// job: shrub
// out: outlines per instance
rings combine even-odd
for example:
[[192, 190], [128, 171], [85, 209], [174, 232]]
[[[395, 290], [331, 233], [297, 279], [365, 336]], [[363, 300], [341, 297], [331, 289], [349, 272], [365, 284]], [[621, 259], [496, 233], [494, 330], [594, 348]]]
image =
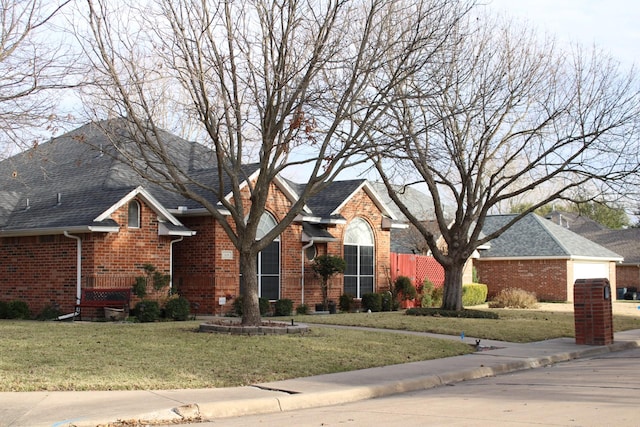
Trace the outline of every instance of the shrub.
[[412, 283], [410, 278], [405, 276], [398, 276], [394, 282], [394, 289], [396, 294], [404, 300], [410, 300], [416, 298], [417, 292], [415, 287]]
[[488, 289], [487, 285], [476, 283], [470, 284], [464, 284], [462, 288], [462, 305], [466, 307], [471, 306], [483, 304], [487, 298]]
[[381, 298], [381, 307], [382, 311], [388, 311], [397, 310], [399, 306], [399, 303], [393, 298], [393, 294], [390, 292], [386, 291], [384, 292], [380, 292]]
[[444, 289], [443, 287], [438, 287], [440, 288], [435, 288], [431, 293], [432, 302], [431, 305], [433, 307], [438, 307], [442, 306]]
[[29, 309], [27, 303], [23, 301], [18, 300], [14, 300], [7, 303], [3, 303], [0, 307], [0, 318], [9, 319], [28, 319], [30, 315]]
[[136, 316], [138, 321], [144, 323], [153, 322], [159, 319], [160, 315], [160, 309], [159, 305], [157, 301], [148, 300], [144, 300], [137, 303], [134, 309]]
[[275, 302], [274, 313], [275, 316], [290, 316], [293, 311], [293, 301], [289, 299], [280, 299]]
[[305, 315], [309, 313], [309, 309], [307, 305], [305, 304], [301, 304], [296, 307], [296, 314], [301, 315]]
[[[270, 303], [268, 299], [263, 298], [259, 298], [259, 304], [260, 316], [264, 316], [268, 314], [270, 310]], [[233, 305], [233, 309], [236, 316], [241, 317], [243, 314], [242, 302], [243, 298], [241, 295], [235, 298]]]
[[530, 292], [517, 288], [507, 288], [499, 292], [489, 304], [489, 308], [538, 308], [538, 302], [535, 293]]
[[500, 318], [498, 314], [494, 312], [478, 310], [471, 310], [467, 309], [459, 311], [451, 310], [446, 310], [439, 308], [412, 308], [404, 312], [408, 315], [421, 316], [448, 317], [465, 318], [496, 319]]
[[431, 293], [424, 293], [421, 299], [420, 303], [420, 307], [432, 307], [433, 305], [433, 299]]
[[0, 319], [9, 319], [9, 306], [8, 302], [2, 301], [0, 301]]
[[364, 311], [370, 310], [373, 312], [377, 312], [381, 311], [382, 307], [382, 295], [375, 293], [367, 293], [362, 296], [362, 307]]
[[45, 307], [43, 309], [37, 316], [36, 319], [41, 321], [57, 319], [62, 313], [58, 306], [52, 304]]
[[135, 283], [132, 287], [132, 291], [134, 295], [138, 296], [139, 298], [143, 298], [145, 297], [147, 293], [146, 288], [146, 278], [142, 276], [137, 276], [139, 277], [135, 277]]
[[352, 295], [348, 294], [342, 294], [339, 298], [339, 305], [340, 311], [345, 312], [350, 312], [353, 306], [354, 301], [354, 297]]
[[179, 297], [177, 298], [170, 298], [166, 303], [164, 307], [164, 314], [166, 318], [178, 321], [183, 321], [188, 320], [190, 313], [190, 305], [187, 299], [183, 297]]

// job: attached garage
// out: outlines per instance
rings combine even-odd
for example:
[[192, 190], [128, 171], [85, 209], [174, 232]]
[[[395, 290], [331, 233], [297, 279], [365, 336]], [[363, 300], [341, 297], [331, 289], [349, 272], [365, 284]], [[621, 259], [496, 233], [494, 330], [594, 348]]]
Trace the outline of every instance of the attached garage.
[[[497, 238], [492, 240], [486, 249], [480, 251], [480, 257], [473, 261], [480, 280], [489, 286], [489, 298], [506, 288], [519, 288], [535, 293], [540, 301], [571, 301], [573, 297], [573, 285], [576, 279], [599, 278], [606, 278], [610, 281], [612, 288], [616, 288], [616, 264], [624, 260], [621, 256], [571, 231], [535, 214], [529, 214], [523, 218]], [[487, 218], [483, 232], [489, 234], [511, 220], [515, 215], [496, 215]]]

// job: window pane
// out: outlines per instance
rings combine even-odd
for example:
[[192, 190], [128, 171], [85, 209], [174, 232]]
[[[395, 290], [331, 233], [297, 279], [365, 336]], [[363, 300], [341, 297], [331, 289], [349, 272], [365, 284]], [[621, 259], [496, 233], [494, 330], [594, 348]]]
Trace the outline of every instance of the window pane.
[[275, 300], [279, 299], [279, 276], [261, 276], [261, 289], [260, 296], [267, 299], [271, 300]]
[[365, 275], [373, 275], [374, 266], [373, 247], [362, 246], [360, 249], [360, 274]]
[[279, 242], [272, 242], [262, 251], [260, 256], [261, 264], [260, 268], [261, 274], [278, 275], [279, 273]]
[[359, 296], [357, 290], [357, 278], [355, 277], [344, 277], [344, 293], [347, 294], [357, 297]]
[[358, 275], [358, 246], [345, 245], [344, 248], [344, 257], [346, 264], [344, 275]]
[[140, 206], [137, 201], [131, 201], [128, 206], [128, 228], [140, 228]]
[[371, 293], [374, 291], [373, 288], [373, 277], [369, 276], [365, 277], [360, 276], [360, 294], [361, 296], [367, 293]]

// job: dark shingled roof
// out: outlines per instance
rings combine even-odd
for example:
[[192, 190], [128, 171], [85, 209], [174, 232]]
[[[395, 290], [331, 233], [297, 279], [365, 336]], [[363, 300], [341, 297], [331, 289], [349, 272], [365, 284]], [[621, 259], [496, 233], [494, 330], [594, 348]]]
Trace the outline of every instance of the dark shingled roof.
[[[94, 221], [140, 186], [165, 209], [176, 209], [182, 205], [188, 210], [203, 208], [198, 203], [142, 178], [123, 160], [123, 151], [138, 159], [125, 119], [114, 119], [101, 122], [88, 124], [10, 158], [0, 162], [0, 234], [22, 233], [26, 230], [33, 234], [41, 232], [61, 232], [67, 228], [82, 229], [99, 226], [118, 227], [112, 219], [106, 219], [98, 223]], [[160, 130], [157, 136], [165, 140], [171, 158], [199, 182], [217, 186], [218, 172], [212, 151], [200, 144], [188, 141]], [[327, 219], [344, 219], [336, 210], [367, 181], [361, 180], [334, 181], [308, 201], [307, 206], [313, 210], [312, 215]], [[258, 163], [243, 165], [238, 174], [242, 179], [247, 179], [260, 169]], [[320, 239], [332, 239], [331, 235], [325, 230], [307, 225], [305, 231]], [[197, 192], [215, 205], [220, 201], [213, 191], [196, 187]], [[177, 224], [165, 226], [168, 231], [187, 232]], [[229, 177], [223, 184], [225, 197], [232, 190]], [[305, 184], [286, 183], [295, 191], [301, 191]], [[139, 160], [141, 168], [148, 166]]]
[[[480, 252], [481, 258], [498, 257], [510, 258], [525, 257], [533, 258], [562, 257], [581, 257], [611, 259], [617, 260], [623, 257], [600, 245], [533, 213], [527, 215], [498, 237], [490, 242], [490, 248]], [[516, 215], [496, 215], [487, 217], [483, 231], [486, 235], [503, 226]]]
[[[93, 220], [140, 185], [146, 188], [165, 208], [170, 209], [178, 206], [199, 207], [196, 203], [144, 180], [122, 161], [120, 155], [113, 146], [112, 132], [118, 137], [116, 142], [121, 150], [127, 150], [128, 139], [122, 120], [115, 119], [98, 123], [90, 123], [24, 152], [0, 162], [0, 231], [9, 232], [13, 230], [42, 229], [104, 225], [117, 225], [110, 219], [97, 224]], [[216, 170], [211, 168], [211, 152], [199, 144], [187, 141], [173, 135], [163, 132], [161, 136], [167, 140], [172, 150], [172, 158], [195, 175], [216, 174]], [[247, 165], [245, 172], [249, 175], [256, 165]], [[208, 197], [214, 204], [218, 201], [211, 192]]]

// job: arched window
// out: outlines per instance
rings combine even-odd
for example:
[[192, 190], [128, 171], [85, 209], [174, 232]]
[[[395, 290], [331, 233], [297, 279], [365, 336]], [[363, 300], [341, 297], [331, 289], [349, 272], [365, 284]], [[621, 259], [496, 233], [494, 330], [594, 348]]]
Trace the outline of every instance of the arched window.
[[139, 202], [135, 200], [131, 200], [128, 205], [128, 228], [140, 228], [141, 221], [140, 216], [141, 211]]
[[[271, 300], [276, 300], [280, 298], [280, 238], [276, 237], [269, 245], [258, 254], [258, 276], [259, 296]], [[260, 239], [276, 226], [277, 223], [274, 217], [266, 211], [262, 216], [258, 225], [256, 238]]]
[[348, 225], [345, 233], [344, 244], [344, 258], [346, 262], [346, 267], [344, 275], [344, 293], [352, 295], [357, 298], [361, 298], [364, 294], [374, 292], [374, 277], [375, 265], [374, 248], [375, 244], [373, 231], [367, 222], [361, 218], [355, 218]]

